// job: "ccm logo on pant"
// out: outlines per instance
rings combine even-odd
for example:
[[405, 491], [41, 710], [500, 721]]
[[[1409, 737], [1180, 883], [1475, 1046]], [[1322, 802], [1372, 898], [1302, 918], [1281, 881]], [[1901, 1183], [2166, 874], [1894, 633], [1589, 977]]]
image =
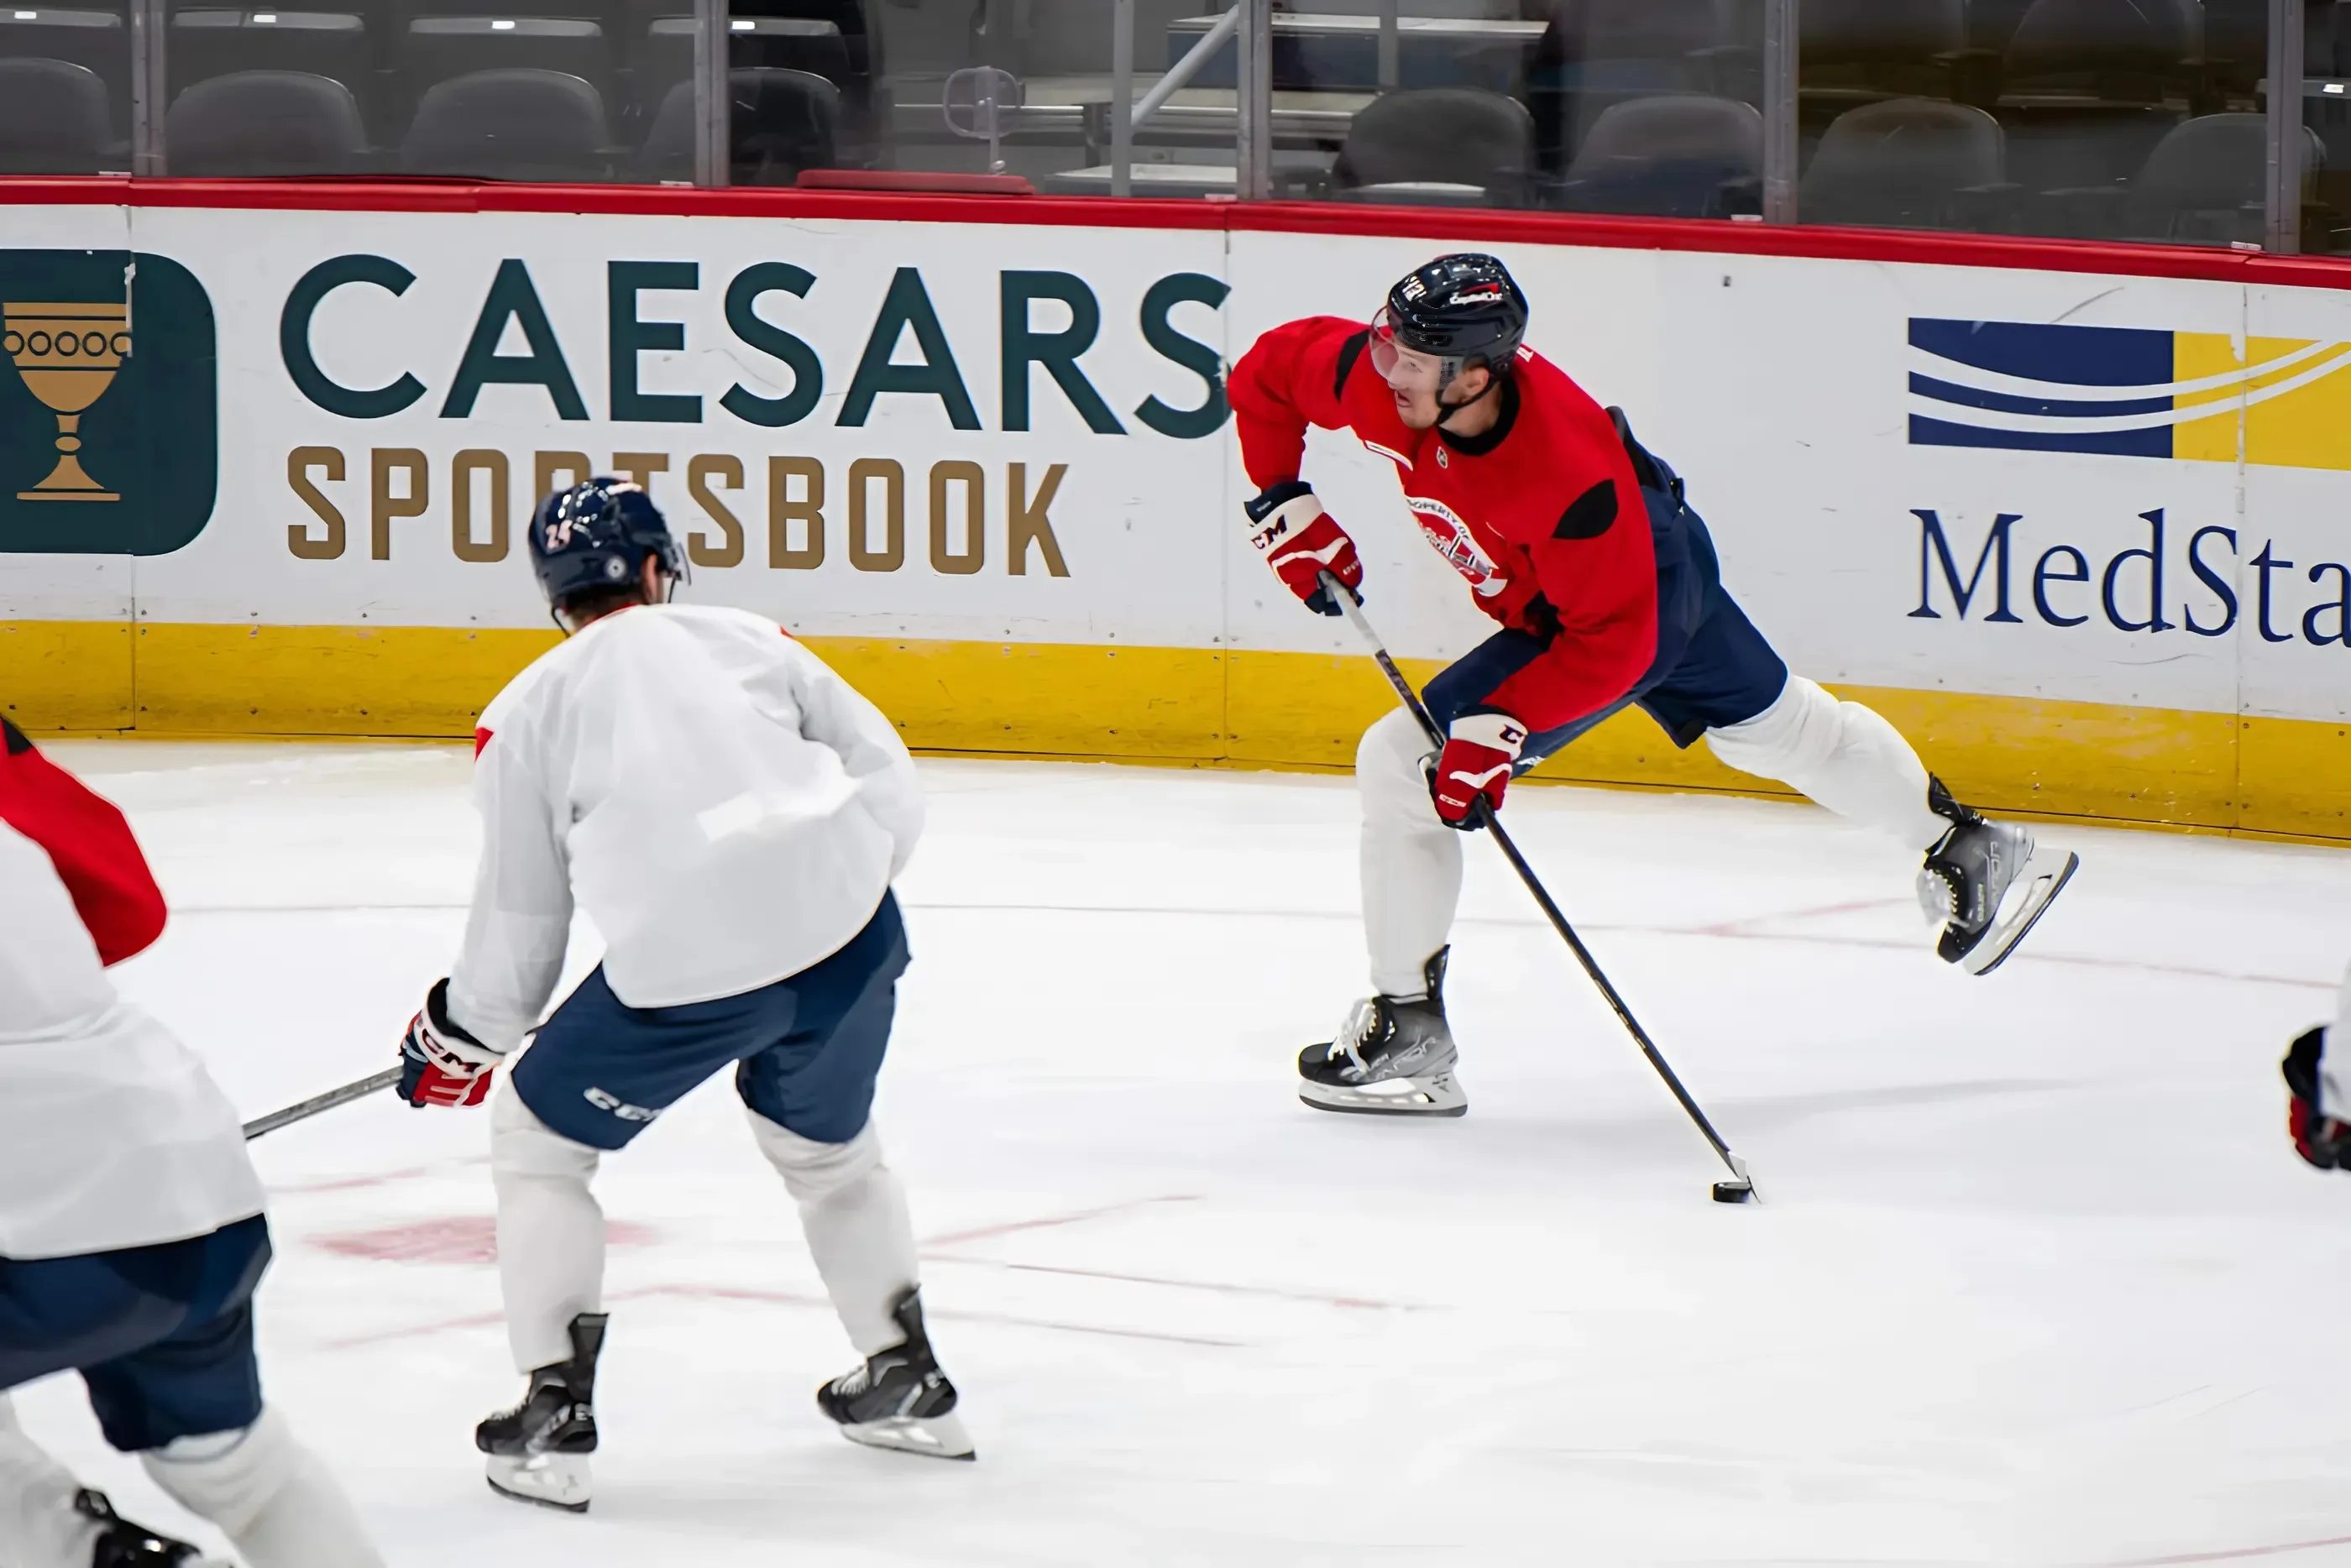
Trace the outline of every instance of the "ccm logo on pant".
[[583, 1090], [583, 1097], [590, 1104], [623, 1120], [650, 1123], [661, 1114], [659, 1110], [647, 1108], [625, 1103], [601, 1088], [592, 1086]]

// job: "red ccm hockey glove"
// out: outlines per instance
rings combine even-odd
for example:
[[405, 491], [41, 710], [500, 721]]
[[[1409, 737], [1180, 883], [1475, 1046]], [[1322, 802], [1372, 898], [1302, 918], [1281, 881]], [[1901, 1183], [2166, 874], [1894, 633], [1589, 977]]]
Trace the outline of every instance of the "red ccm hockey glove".
[[413, 1106], [478, 1106], [487, 1096], [501, 1054], [481, 1044], [449, 1018], [446, 1008], [447, 979], [435, 982], [423, 1008], [412, 1020], [402, 1045], [402, 1075], [398, 1087], [399, 1096]]
[[1470, 831], [1483, 826], [1475, 804], [1482, 799], [1489, 810], [1499, 810], [1528, 732], [1514, 720], [1498, 713], [1473, 713], [1455, 720], [1429, 779], [1437, 815], [1447, 826]]
[[1352, 539], [1324, 511], [1308, 484], [1293, 481], [1271, 486], [1245, 504], [1250, 541], [1295, 596], [1318, 614], [1335, 617], [1343, 612], [1319, 581], [1321, 573], [1327, 570], [1359, 597], [1364, 570]]
[[2351, 1125], [2328, 1116], [2323, 1106], [2319, 1067], [2328, 1030], [2315, 1027], [2294, 1041], [2281, 1068], [2292, 1096], [2288, 1127], [2297, 1153], [2309, 1164], [2320, 1169], [2351, 1169]]

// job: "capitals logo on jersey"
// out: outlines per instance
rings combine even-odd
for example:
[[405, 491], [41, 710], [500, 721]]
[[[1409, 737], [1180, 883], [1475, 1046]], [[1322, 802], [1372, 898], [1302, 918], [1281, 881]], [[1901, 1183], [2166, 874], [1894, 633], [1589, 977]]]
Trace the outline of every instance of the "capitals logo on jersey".
[[1474, 592], [1482, 597], [1492, 597], [1507, 588], [1509, 581], [1483, 551], [1462, 519], [1442, 502], [1428, 497], [1409, 495], [1405, 498], [1430, 545], [1469, 583]]

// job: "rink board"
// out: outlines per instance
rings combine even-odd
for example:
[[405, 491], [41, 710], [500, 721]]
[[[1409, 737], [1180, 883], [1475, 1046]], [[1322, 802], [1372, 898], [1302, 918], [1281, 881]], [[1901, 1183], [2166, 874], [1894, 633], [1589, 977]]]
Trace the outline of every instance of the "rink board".
[[[29, 731], [462, 736], [492, 692], [551, 639], [517, 534], [540, 487], [588, 469], [640, 475], [688, 540], [695, 597], [770, 613], [828, 655], [930, 750], [1340, 768], [1387, 694], [1343, 626], [1301, 614], [1248, 549], [1221, 370], [1268, 327], [1317, 311], [1366, 317], [1393, 276], [1453, 244], [1502, 253], [1535, 301], [1531, 343], [1613, 404], [1685, 475], [1740, 599], [1797, 669], [1883, 709], [1963, 794], [2010, 809], [2346, 838], [2351, 690], [2351, 269], [2238, 254], [2009, 245], [1705, 226], [1137, 203], [1003, 203], [635, 192], [182, 189], [162, 197], [73, 182], [16, 184], [0, 282], [17, 370], [0, 363], [0, 703]], [[1491, 631], [1402, 507], [1389, 460], [1318, 432], [1306, 472], [1364, 550], [1371, 614], [1422, 675]], [[1626, 715], [1545, 770], [1593, 782], [1765, 791]], [[89, 342], [74, 381], [26, 369], [35, 331]]]

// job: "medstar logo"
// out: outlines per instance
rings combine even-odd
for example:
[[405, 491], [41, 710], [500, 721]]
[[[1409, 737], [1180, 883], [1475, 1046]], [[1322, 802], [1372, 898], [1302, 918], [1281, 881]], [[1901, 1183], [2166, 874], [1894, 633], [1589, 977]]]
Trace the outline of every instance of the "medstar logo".
[[185, 268], [161, 256], [106, 251], [0, 250], [0, 552], [150, 556], [178, 550], [200, 535], [214, 511], [217, 479], [217, 405], [214, 321], [205, 291]]

